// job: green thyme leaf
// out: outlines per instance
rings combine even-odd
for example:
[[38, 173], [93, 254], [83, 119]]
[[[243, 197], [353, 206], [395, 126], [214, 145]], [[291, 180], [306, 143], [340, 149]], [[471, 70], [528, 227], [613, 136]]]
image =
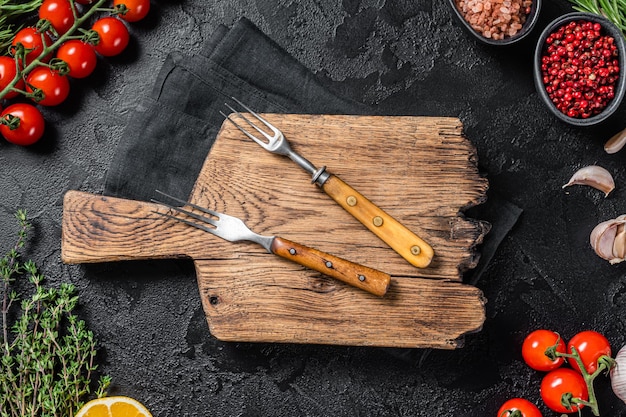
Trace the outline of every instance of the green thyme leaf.
[[[74, 416], [89, 397], [93, 389], [98, 397], [104, 396], [111, 379], [102, 375], [98, 381], [93, 381], [97, 367], [95, 362], [97, 351], [95, 338], [84, 321], [79, 319], [73, 312], [79, 301], [74, 285], [66, 283], [57, 288], [46, 288], [42, 286], [44, 278], [38, 271], [35, 263], [29, 260], [21, 262], [19, 248], [23, 247], [30, 227], [25, 212], [21, 211], [16, 214], [20, 227], [16, 243], [0, 261], [0, 297], [2, 321], [2, 333], [0, 337], [0, 417], [61, 417]], [[11, 287], [19, 278], [35, 287], [30, 297], [21, 298]]]
[[8, 50], [8, 48], [15, 34], [21, 27], [26, 18], [34, 14], [34, 13], [41, 4], [43, 0], [30, 0], [26, 1], [20, 0], [0, 0], [0, 55], [4, 55]]

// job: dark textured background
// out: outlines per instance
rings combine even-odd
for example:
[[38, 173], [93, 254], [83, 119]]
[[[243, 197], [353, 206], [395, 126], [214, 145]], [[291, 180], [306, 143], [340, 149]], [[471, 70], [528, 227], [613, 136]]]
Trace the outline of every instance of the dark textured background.
[[[27, 149], [0, 142], [0, 248], [8, 250], [18, 227], [12, 217], [17, 208], [26, 208], [35, 228], [24, 255], [35, 260], [52, 286], [69, 280], [80, 289], [81, 312], [101, 343], [100, 368], [114, 379], [111, 393], [133, 396], [146, 404], [158, 416], [490, 416], [508, 397], [521, 396], [539, 404], [540, 374], [527, 368], [520, 359], [522, 337], [537, 327], [549, 327], [567, 338], [589, 327], [605, 333], [616, 350], [626, 343], [626, 265], [611, 266], [593, 253], [588, 242], [589, 231], [599, 222], [626, 212], [626, 152], [607, 156], [601, 147], [606, 139], [624, 126], [625, 106], [612, 119], [598, 127], [582, 129], [565, 126], [547, 111], [533, 87], [531, 58], [538, 32], [552, 19], [571, 10], [566, 0], [545, 0], [539, 24], [528, 41], [505, 51], [477, 44], [454, 21], [447, 2], [418, 0], [310, 1], [277, 0], [154, 1], [148, 20], [132, 25], [132, 44], [120, 57], [101, 59], [95, 74], [86, 80], [73, 82], [70, 100], [58, 108], [46, 109], [47, 133], [39, 144]], [[60, 263], [62, 198], [67, 189], [102, 192], [105, 174], [127, 123], [140, 99], [147, 94], [166, 55], [174, 49], [194, 54], [219, 24], [231, 24], [244, 15], [321, 78], [325, 84], [341, 94], [375, 107], [378, 113], [394, 115], [460, 116], [467, 136], [477, 146], [480, 169], [490, 180], [491, 190], [525, 210], [515, 228], [507, 236], [477, 283], [488, 299], [485, 329], [466, 338], [466, 347], [455, 351], [434, 351], [322, 346], [222, 343], [211, 336], [206, 325], [191, 262], [175, 261], [69, 266]], [[613, 172], [618, 187], [609, 198], [588, 187], [560, 188], [576, 169], [596, 162]], [[605, 377], [597, 385], [603, 416], [625, 416], [626, 406], [613, 395]], [[555, 415], [541, 406], [546, 416]]]

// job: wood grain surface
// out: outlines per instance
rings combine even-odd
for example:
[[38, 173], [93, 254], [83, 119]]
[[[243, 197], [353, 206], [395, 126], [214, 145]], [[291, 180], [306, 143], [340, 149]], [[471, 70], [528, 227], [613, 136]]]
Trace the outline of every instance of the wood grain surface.
[[478, 289], [462, 283], [462, 272], [475, 266], [478, 259], [477, 245], [488, 230], [488, 225], [463, 217], [464, 210], [485, 200], [488, 183], [477, 173], [475, 148], [462, 134], [462, 124], [457, 118], [266, 114], [266, 118], [281, 129], [295, 149], [317, 166], [324, 166], [433, 246], [435, 255], [429, 268], [420, 269], [412, 266], [310, 182], [311, 178], [288, 158], [268, 153], [229, 124], [224, 124], [189, 197], [194, 203], [241, 218], [254, 232], [279, 236], [388, 273], [393, 277], [387, 296], [380, 298], [266, 252], [263, 248], [250, 242], [230, 243], [207, 233], [155, 214], [168, 210], [155, 204], [70, 191], [65, 195], [63, 219], [62, 259], [68, 263], [185, 257], [193, 258], [201, 295], [211, 334], [227, 341], [273, 342], [409, 347], [455, 348], [462, 345], [464, 334], [481, 330], [485, 317], [483, 293]]

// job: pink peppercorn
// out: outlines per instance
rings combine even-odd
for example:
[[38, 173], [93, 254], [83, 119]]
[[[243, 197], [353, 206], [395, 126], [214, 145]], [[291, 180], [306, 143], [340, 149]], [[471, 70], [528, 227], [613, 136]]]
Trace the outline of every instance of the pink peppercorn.
[[546, 38], [546, 48], [542, 57], [541, 65], [543, 84], [551, 100], [559, 111], [572, 118], [585, 119], [600, 114], [607, 106], [614, 97], [620, 71], [617, 48], [614, 39], [610, 36], [602, 34], [602, 26], [598, 23], [580, 20], [570, 22], [560, 27]]

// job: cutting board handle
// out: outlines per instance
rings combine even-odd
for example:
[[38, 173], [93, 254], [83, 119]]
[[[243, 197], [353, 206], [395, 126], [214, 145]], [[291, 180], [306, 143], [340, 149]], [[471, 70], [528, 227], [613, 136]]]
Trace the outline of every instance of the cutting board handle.
[[167, 222], [156, 212], [158, 206], [152, 203], [116, 198], [76, 191], [69, 191], [64, 195], [62, 228], [61, 257], [63, 262], [70, 264], [108, 262], [124, 260], [156, 259], [189, 257], [189, 249], [188, 234], [178, 226], [176, 222]]

